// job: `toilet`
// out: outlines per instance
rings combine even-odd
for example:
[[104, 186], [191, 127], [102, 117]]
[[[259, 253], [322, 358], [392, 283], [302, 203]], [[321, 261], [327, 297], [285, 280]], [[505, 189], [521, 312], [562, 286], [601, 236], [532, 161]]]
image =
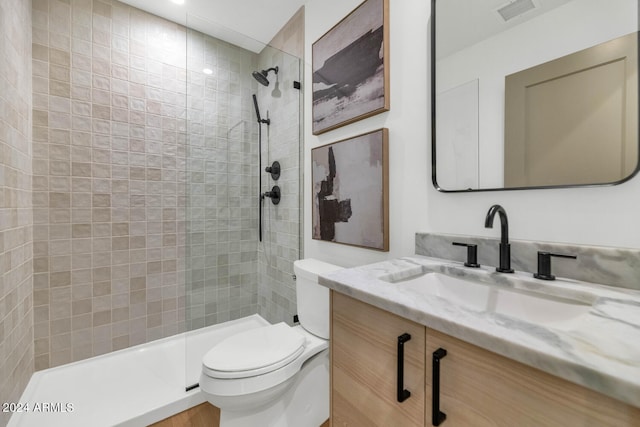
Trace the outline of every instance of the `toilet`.
[[222, 340], [207, 352], [203, 358], [199, 386], [208, 401], [221, 410], [220, 427], [253, 427], [257, 426], [292, 427], [319, 427], [329, 416], [329, 290], [318, 284], [318, 275], [341, 269], [337, 266], [313, 259], [294, 261], [294, 270], [296, 277], [296, 296], [299, 325], [290, 326], [283, 322], [251, 329]]

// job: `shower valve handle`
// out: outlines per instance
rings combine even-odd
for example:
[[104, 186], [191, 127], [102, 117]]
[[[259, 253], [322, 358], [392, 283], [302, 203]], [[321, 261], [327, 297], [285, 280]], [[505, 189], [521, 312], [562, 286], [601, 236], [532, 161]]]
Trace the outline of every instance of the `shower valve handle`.
[[279, 204], [281, 199], [281, 191], [279, 187], [277, 186], [273, 186], [271, 191], [268, 191], [262, 194], [263, 198], [267, 197], [271, 198], [272, 203], [275, 205]]
[[278, 161], [274, 161], [271, 166], [267, 166], [265, 169], [265, 172], [270, 173], [273, 180], [278, 180], [280, 176], [281, 168], [280, 164]]

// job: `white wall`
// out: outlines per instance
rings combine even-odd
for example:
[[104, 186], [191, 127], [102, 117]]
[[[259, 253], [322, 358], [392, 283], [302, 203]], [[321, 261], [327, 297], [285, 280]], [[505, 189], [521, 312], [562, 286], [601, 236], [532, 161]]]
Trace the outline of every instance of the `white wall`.
[[[311, 88], [311, 44], [360, 4], [361, 0], [310, 0], [306, 6], [305, 69], [305, 146], [304, 251], [305, 257], [313, 257], [347, 267], [414, 253], [414, 232], [426, 228], [427, 196], [427, 186], [430, 181], [430, 169], [427, 165], [428, 135], [427, 107], [428, 103], [427, 41], [428, 0], [391, 0], [390, 10], [391, 110], [375, 116], [318, 136], [313, 136], [311, 132], [312, 93]], [[390, 212], [390, 252], [385, 253], [311, 239], [311, 184], [310, 151], [314, 147], [371, 131], [383, 127], [389, 128]]]
[[311, 0], [306, 4], [305, 75], [305, 189], [311, 189], [310, 150], [314, 147], [383, 127], [389, 127], [390, 134], [390, 252], [384, 253], [313, 240], [311, 236], [311, 193], [307, 190], [304, 200], [304, 255], [345, 266], [353, 266], [414, 253], [414, 233], [419, 232], [432, 232], [486, 236], [499, 236], [499, 228], [487, 229], [483, 227], [486, 212], [493, 203], [504, 205], [509, 215], [511, 238], [611, 246], [640, 247], [640, 178], [612, 187], [467, 193], [461, 194], [440, 193], [431, 185], [429, 56], [428, 25], [430, 17], [429, 2], [425, 0], [390, 0], [391, 111], [387, 112], [315, 137], [311, 133], [311, 44], [360, 3], [360, 0]]

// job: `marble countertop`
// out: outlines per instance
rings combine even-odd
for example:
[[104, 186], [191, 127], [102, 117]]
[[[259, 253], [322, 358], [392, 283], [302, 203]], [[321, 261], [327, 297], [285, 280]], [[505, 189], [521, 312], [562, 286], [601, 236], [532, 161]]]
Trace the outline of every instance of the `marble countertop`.
[[[358, 267], [339, 270], [319, 277], [320, 284], [357, 299], [488, 350], [597, 391], [640, 408], [640, 291], [606, 286], [567, 279], [548, 281], [533, 279], [530, 273], [518, 272], [511, 274], [496, 273], [494, 268], [484, 267], [478, 269], [468, 268], [457, 262], [419, 256], [411, 256]], [[555, 327], [553, 323], [543, 325], [488, 311], [471, 309], [438, 296], [421, 292], [418, 286], [403, 286], [403, 281], [429, 272], [437, 272], [453, 277], [492, 285], [498, 288], [555, 296], [564, 299], [580, 301], [590, 305], [587, 312], [574, 321]]]

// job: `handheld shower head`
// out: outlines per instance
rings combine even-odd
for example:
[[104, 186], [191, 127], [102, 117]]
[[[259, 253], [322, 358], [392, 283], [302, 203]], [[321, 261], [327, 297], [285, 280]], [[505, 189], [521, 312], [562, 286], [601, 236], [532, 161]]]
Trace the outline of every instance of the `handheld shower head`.
[[261, 84], [264, 86], [269, 86], [269, 81], [267, 77], [270, 71], [274, 71], [277, 76], [279, 68], [276, 66], [277, 67], [270, 68], [266, 70], [252, 72], [252, 76]]
[[257, 118], [257, 121], [259, 124], [264, 123], [268, 125], [270, 125], [270, 120], [269, 118], [265, 119], [262, 119], [259, 108], [256, 95], [254, 93], [253, 96], [253, 100]]

